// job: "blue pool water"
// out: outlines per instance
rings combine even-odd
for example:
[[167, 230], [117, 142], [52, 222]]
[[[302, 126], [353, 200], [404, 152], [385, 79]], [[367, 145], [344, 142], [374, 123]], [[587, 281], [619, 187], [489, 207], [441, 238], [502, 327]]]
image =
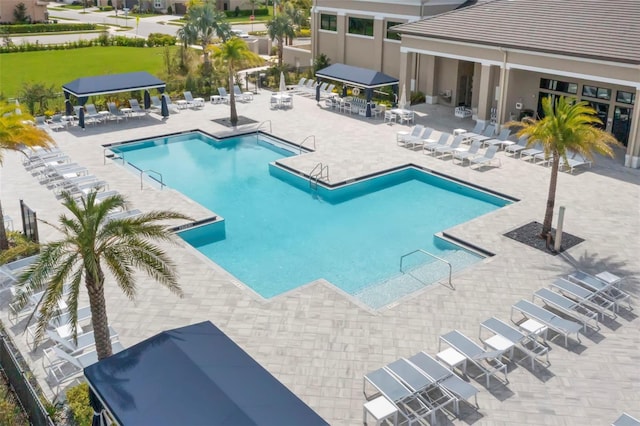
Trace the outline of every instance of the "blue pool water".
[[180, 232], [181, 237], [264, 297], [269, 298], [322, 277], [350, 294], [356, 294], [399, 273], [400, 256], [419, 248], [444, 257], [460, 248], [435, 237], [436, 233], [504, 206], [508, 201], [411, 168], [388, 174], [331, 191], [320, 186], [315, 192], [310, 190], [308, 181], [270, 164], [293, 153], [268, 142], [267, 136], [259, 136], [268, 143], [258, 143], [255, 135], [217, 141], [196, 133], [119, 146], [112, 149], [141, 170], [152, 169], [161, 173], [165, 183], [223, 217], [225, 222]]

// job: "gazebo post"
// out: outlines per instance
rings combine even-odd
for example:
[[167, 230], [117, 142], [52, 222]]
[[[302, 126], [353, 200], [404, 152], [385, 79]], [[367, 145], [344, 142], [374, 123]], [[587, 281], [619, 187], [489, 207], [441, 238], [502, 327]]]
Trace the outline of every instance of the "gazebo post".
[[366, 117], [369, 118], [371, 117], [371, 102], [373, 89], [371, 88], [367, 88], [365, 89], [366, 97]]

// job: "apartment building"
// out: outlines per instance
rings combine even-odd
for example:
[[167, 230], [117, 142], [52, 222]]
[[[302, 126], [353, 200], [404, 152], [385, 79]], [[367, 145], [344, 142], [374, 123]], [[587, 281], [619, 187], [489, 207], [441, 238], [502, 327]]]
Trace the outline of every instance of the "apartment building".
[[18, 4], [23, 3], [26, 8], [26, 14], [29, 18], [31, 22], [43, 22], [48, 20], [47, 7], [48, 2], [40, 0], [0, 0], [0, 23], [14, 23], [15, 20], [14, 13]]

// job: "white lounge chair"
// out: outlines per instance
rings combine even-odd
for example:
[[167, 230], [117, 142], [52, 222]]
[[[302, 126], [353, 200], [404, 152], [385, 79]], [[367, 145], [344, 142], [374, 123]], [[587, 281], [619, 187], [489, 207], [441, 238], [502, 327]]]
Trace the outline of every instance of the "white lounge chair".
[[150, 97], [151, 103], [150, 109], [152, 112], [161, 113], [162, 105], [161, 101], [160, 101], [159, 97], [154, 95]]
[[524, 158], [529, 161], [534, 162], [536, 158], [540, 158], [539, 156], [544, 154], [544, 150], [540, 142], [536, 142], [531, 148], [526, 148], [520, 152], [520, 158]]
[[562, 278], [559, 278], [551, 283], [551, 287], [555, 289], [565, 296], [570, 298], [583, 305], [597, 311], [602, 316], [600, 317], [608, 316], [614, 319], [617, 317], [615, 305], [615, 301], [612, 300], [604, 295]]
[[580, 343], [579, 333], [582, 328], [582, 324], [562, 318], [555, 314], [545, 309], [526, 300], [521, 300], [512, 306], [511, 318], [513, 322], [513, 316], [514, 312], [519, 312], [526, 318], [532, 318], [558, 334], [564, 336], [565, 340], [565, 346], [568, 346], [568, 336], [575, 333], [577, 342]]
[[[58, 346], [53, 346], [49, 355], [51, 362], [46, 368], [47, 373], [55, 382], [57, 386], [68, 380], [82, 373], [83, 369], [99, 361], [96, 350], [81, 353], [75, 356], [68, 353]], [[124, 349], [123, 345], [119, 342], [112, 343], [112, 353], [116, 354]]]
[[130, 99], [129, 102], [131, 110], [131, 114], [140, 117], [147, 114], [149, 113], [141, 107], [137, 99]]
[[479, 368], [482, 372], [479, 377], [483, 375], [486, 377], [486, 386], [489, 387], [491, 377], [500, 372], [504, 373], [505, 383], [508, 383], [507, 370], [507, 365], [503, 363], [500, 359], [505, 351], [487, 351], [472, 340], [457, 330], [452, 331], [440, 336], [439, 344], [445, 343], [458, 352], [463, 355], [466, 359]]
[[[539, 357], [546, 356], [546, 365], [549, 366], [549, 354], [548, 347], [538, 342], [535, 336], [527, 335], [504, 322], [494, 317], [484, 320], [480, 325], [479, 339], [487, 346], [495, 350], [505, 350], [505, 348], [510, 348], [510, 354], [509, 358], [514, 361], [514, 349], [516, 348], [525, 354], [525, 358], [530, 358], [531, 362], [531, 369], [535, 368], [535, 360]], [[483, 329], [491, 332], [492, 336], [483, 338]]]
[[461, 134], [454, 137], [453, 141], [449, 145], [441, 146], [436, 147], [433, 151], [433, 156], [440, 156], [441, 159], [448, 155], [452, 155], [458, 149], [462, 142], [464, 138], [462, 134]]
[[483, 145], [488, 146], [496, 145], [501, 146], [507, 140], [511, 133], [511, 130], [508, 128], [503, 128], [497, 137], [483, 141]]
[[471, 131], [465, 132], [463, 133], [465, 137], [465, 142], [470, 142], [472, 137], [477, 136], [481, 136], [485, 128], [485, 124], [482, 124], [484, 123], [478, 121], [475, 126]]
[[442, 132], [439, 137], [437, 141], [433, 142], [434, 141], [425, 142], [422, 147], [423, 153], [428, 153], [432, 154], [437, 148], [446, 146], [448, 141], [454, 137], [448, 133]]
[[421, 398], [428, 408], [421, 415], [423, 418], [429, 416], [432, 424], [436, 424], [436, 413], [448, 405], [455, 404], [456, 400], [454, 396], [447, 391], [440, 387], [436, 380], [425, 374], [407, 359], [401, 358], [383, 367], [390, 372], [412, 391]]
[[517, 143], [506, 146], [504, 150], [506, 153], [510, 153], [514, 155], [525, 149], [526, 149], [528, 141], [528, 136], [522, 136], [518, 139]]
[[499, 158], [494, 158], [497, 152], [500, 145], [490, 145], [487, 149], [483, 155], [476, 156], [469, 159], [470, 166], [477, 165], [481, 167], [486, 165], [490, 165], [494, 160], [498, 161], [499, 166], [501, 166], [501, 162]]
[[[47, 324], [45, 330], [54, 330], [71, 323], [71, 315], [68, 310], [50, 319]], [[91, 320], [91, 310], [89, 305], [77, 309], [76, 315], [77, 319], [77, 326], [81, 329], [84, 323]], [[34, 350], [35, 350], [35, 340], [38, 324], [35, 323], [28, 326], [25, 331], [27, 346]], [[47, 337], [46, 334], [42, 337]]]
[[60, 114], [54, 114], [51, 118], [49, 122], [49, 128], [53, 130], [57, 130], [68, 127], [67, 126], [68, 122], [62, 120], [62, 115]]
[[397, 132], [396, 136], [397, 144], [400, 145], [405, 145], [406, 141], [412, 138], [418, 138], [424, 129], [424, 125], [415, 125], [409, 132], [405, 131], [401, 131]]
[[471, 142], [477, 141], [479, 141], [482, 143], [489, 140], [494, 138], [495, 134], [495, 125], [491, 124], [489, 124], [480, 135], [473, 134], [475, 135], [472, 136], [466, 135], [468, 140], [469, 138]]
[[227, 105], [230, 101], [230, 95], [229, 95], [224, 87], [219, 87], [218, 90], [221, 102], [227, 103]]
[[110, 114], [109, 118], [116, 119], [117, 122], [124, 118], [126, 119], [126, 115], [121, 111], [119, 110], [114, 102], [108, 102], [107, 105], [108, 110]]
[[633, 309], [630, 302], [630, 295], [611, 284], [608, 283], [596, 277], [582, 271], [578, 271], [569, 275], [568, 279], [605, 296], [615, 302], [615, 309], [619, 310], [620, 302], [627, 301], [629, 311]]
[[593, 322], [593, 328], [598, 331], [600, 328], [598, 324], [598, 312], [580, 304], [558, 293], [552, 291], [546, 288], [542, 288], [534, 292], [532, 300], [538, 299], [551, 308], [564, 314], [582, 323], [584, 332], [586, 332], [589, 322]]
[[175, 104], [172, 103], [171, 98], [166, 94], [161, 95], [165, 98], [167, 106], [169, 112], [178, 113], [180, 112], [180, 108]]
[[476, 409], [478, 407], [477, 398], [478, 390], [472, 385], [465, 381], [441, 364], [435, 359], [425, 352], [420, 352], [407, 359], [425, 374], [435, 380], [440, 386], [448, 391], [456, 397], [454, 408], [456, 413], [459, 414], [459, 401], [467, 401], [474, 396]]
[[623, 412], [623, 414], [618, 417], [611, 425], [612, 426], [640, 426], [640, 420], [630, 415], [625, 412]]
[[49, 130], [49, 127], [47, 122], [46, 121], [46, 117], [44, 116], [36, 116], [35, 119], [35, 125], [36, 127], [46, 131], [47, 130]]
[[464, 166], [464, 161], [476, 156], [481, 146], [481, 142], [475, 140], [470, 146], [468, 150], [464, 150], [458, 149], [453, 152], [453, 158], [460, 160], [460, 164]]
[[104, 119], [104, 115], [99, 113], [98, 112], [94, 104], [88, 104], [84, 106], [86, 111], [85, 117], [85, 121], [88, 122], [93, 122], [94, 124], [102, 122]]
[[405, 147], [410, 149], [414, 149], [419, 146], [423, 147], [425, 143], [429, 143], [426, 141], [432, 141], [430, 137], [435, 130], [427, 126], [418, 137], [410, 137], [405, 143]]
[[252, 100], [253, 100], [253, 94], [250, 92], [243, 92], [239, 86], [238, 85], [234, 85], [233, 90], [234, 88], [234, 94], [236, 98], [237, 99], [242, 102], [248, 102]]
[[567, 170], [571, 173], [573, 173], [574, 169], [580, 166], [587, 166], [591, 167], [592, 162], [584, 157], [584, 156], [578, 153], [570, 153], [565, 160], [564, 158], [560, 157], [560, 169]]
[[204, 98], [200, 97], [194, 98], [191, 92], [186, 90], [183, 94], [184, 98], [187, 103], [188, 107], [193, 109], [204, 108], [205, 104], [205, 102]]
[[[75, 340], [72, 336], [61, 336], [56, 329], [50, 329], [46, 331], [47, 337], [59, 347], [69, 354], [74, 355], [84, 351], [89, 348], [95, 346], [95, 338], [93, 330], [79, 334]], [[110, 340], [113, 342], [117, 341], [118, 337], [118, 333], [109, 325], [109, 332]], [[50, 354], [50, 348], [45, 350], [45, 356]]]

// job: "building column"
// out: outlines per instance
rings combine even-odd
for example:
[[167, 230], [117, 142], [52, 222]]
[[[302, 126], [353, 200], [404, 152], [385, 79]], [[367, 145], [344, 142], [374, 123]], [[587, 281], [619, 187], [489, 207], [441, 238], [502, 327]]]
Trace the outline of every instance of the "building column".
[[625, 159], [625, 166], [632, 168], [640, 168], [640, 88], [636, 88], [636, 102], [633, 109], [633, 114], [631, 120], [631, 127]]
[[436, 68], [436, 57], [432, 55], [419, 55], [420, 65], [420, 71], [419, 82], [424, 82], [425, 92], [425, 102], [428, 104], [438, 104], [438, 94], [436, 90], [435, 78]]
[[489, 122], [491, 117], [491, 109], [494, 99], [494, 93], [495, 87], [493, 87], [494, 78], [493, 77], [494, 67], [487, 64], [482, 64], [479, 84], [478, 88], [479, 94], [477, 116], [477, 121], [484, 123]]
[[411, 82], [412, 76], [411, 74], [413, 67], [412, 68], [414, 53], [408, 53], [401, 50], [400, 57], [399, 87], [398, 95], [400, 98], [403, 85], [404, 85], [407, 91], [407, 102], [409, 102], [411, 87]]
[[310, 15], [311, 40], [311, 54], [312, 62], [318, 55], [318, 50], [319, 38], [318, 34], [319, 32], [320, 18], [320, 14], [312, 8], [312, 11]]
[[337, 57], [334, 63], [345, 63], [346, 53], [345, 49], [347, 33], [348, 29], [347, 20], [346, 14], [343, 12], [339, 12], [336, 19], [336, 33], [339, 39], [337, 41]]
[[382, 67], [383, 61], [383, 47], [384, 37], [386, 36], [385, 31], [383, 18], [380, 16], [375, 16], [374, 21], [373, 33], [374, 35], [374, 46], [372, 68], [377, 71], [383, 71]]
[[510, 68], [503, 66], [500, 69], [500, 79], [499, 100], [497, 105], [497, 109], [496, 120], [497, 129], [500, 130], [500, 125], [507, 121], [507, 116], [508, 110], [507, 103], [509, 87], [510, 72]]

